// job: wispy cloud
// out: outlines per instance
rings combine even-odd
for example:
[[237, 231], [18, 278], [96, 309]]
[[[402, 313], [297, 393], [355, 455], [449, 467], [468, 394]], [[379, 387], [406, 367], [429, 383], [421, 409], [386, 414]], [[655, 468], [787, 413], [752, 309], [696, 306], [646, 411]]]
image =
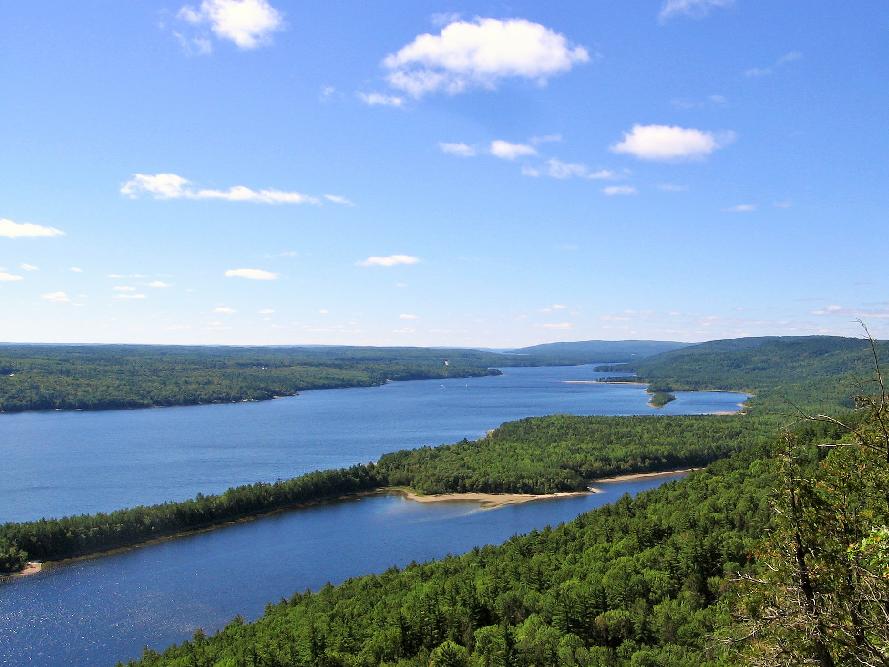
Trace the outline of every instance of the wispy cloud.
[[51, 237], [61, 236], [65, 233], [58, 228], [31, 223], [17, 223], [10, 219], [0, 218], [0, 237], [7, 238], [28, 238]]
[[438, 146], [441, 151], [446, 154], [462, 157], [471, 157], [477, 155], [477, 150], [474, 146], [464, 143], [459, 142], [453, 143], [443, 142], [439, 142]]
[[246, 202], [268, 204], [320, 204], [320, 198], [297, 192], [269, 189], [255, 190], [242, 185], [236, 185], [224, 190], [195, 188], [189, 180], [179, 175], [170, 173], [146, 174], [137, 173], [121, 187], [120, 193], [132, 199], [145, 195], [162, 200], [182, 199], [197, 200], [219, 200], [233, 202]]
[[627, 185], [613, 185], [602, 188], [602, 193], [608, 196], [624, 196], [637, 194], [637, 190], [635, 187]]
[[325, 200], [337, 204], [350, 207], [354, 207], [355, 205], [351, 200], [346, 197], [340, 195], [330, 194], [324, 194], [323, 196]]
[[590, 55], [584, 47], [571, 44], [566, 37], [540, 24], [521, 19], [502, 20], [489, 18], [479, 18], [472, 21], [453, 21], [442, 28], [439, 34], [420, 34], [410, 43], [384, 59], [383, 65], [388, 71], [387, 80], [391, 86], [416, 98], [433, 92], [460, 93], [472, 88], [493, 89], [504, 79], [517, 78], [544, 84], [550, 77], [570, 71], [575, 65], [590, 61]]
[[574, 328], [574, 324], [570, 322], [557, 322], [555, 323], [545, 323], [541, 325], [543, 328], [555, 330], [566, 330]]
[[404, 320], [416, 320], [420, 318], [416, 315], [407, 313], [403, 313], [399, 315], [399, 319]]
[[159, 280], [155, 280], [147, 284], [148, 287], [158, 289], [171, 288], [172, 285], [163, 281]]
[[144, 293], [132, 292], [127, 292], [125, 293], [119, 293], [114, 295], [114, 299], [121, 300], [143, 300], [147, 298]]
[[733, 141], [736, 136], [731, 132], [714, 133], [697, 129], [663, 125], [637, 125], [625, 133], [622, 140], [610, 147], [612, 152], [631, 155], [640, 159], [654, 161], [665, 161], [702, 158]]
[[18, 282], [24, 280], [23, 276], [17, 274], [13, 274], [1, 269], [0, 270], [0, 282]]
[[222, 306], [218, 306], [213, 309], [213, 312], [218, 314], [229, 315], [235, 314], [237, 311], [235, 309], [224, 305]]
[[684, 192], [688, 190], [688, 186], [679, 184], [671, 183], [661, 183], [656, 186], [659, 191], [666, 192], [674, 193], [679, 192]]
[[19, 268], [23, 270], [28, 272], [32, 272], [39, 271], [39, 267], [36, 266], [28, 263], [20, 263]]
[[419, 263], [420, 259], [414, 256], [397, 254], [399, 255], [379, 256], [371, 256], [358, 262], [357, 265], [363, 267], [391, 267], [401, 265], [411, 265]]
[[762, 67], [753, 67], [744, 71], [744, 75], [749, 78], [758, 78], [772, 75], [778, 70], [791, 63], [802, 59], [802, 53], [798, 51], [791, 51], [778, 58], [775, 62], [768, 66]]
[[512, 143], [502, 140], [493, 140], [490, 145], [489, 150], [492, 155], [499, 158], [509, 160], [513, 160], [519, 157], [537, 155], [536, 149], [531, 145], [519, 143]]
[[64, 304], [71, 303], [71, 300], [67, 293], [63, 291], [57, 291], [53, 292], [45, 293], [41, 295], [41, 299], [54, 303]]
[[238, 268], [234, 269], [226, 270], [224, 274], [226, 277], [235, 278], [239, 278], [251, 280], [267, 281], [278, 280], [279, 274], [265, 270], [253, 268]]
[[748, 213], [753, 212], [757, 210], [757, 205], [750, 203], [743, 203], [732, 206], [723, 209], [724, 212], [737, 213]]
[[688, 16], [694, 18], [702, 18], [709, 14], [712, 9], [725, 8], [731, 6], [735, 0], [666, 0], [662, 5], [659, 15], [660, 21], [665, 21], [676, 16]]
[[375, 92], [366, 93], [364, 92], [358, 92], [357, 97], [365, 104], [369, 106], [379, 106], [402, 107], [404, 104], [404, 98], [396, 95], [388, 95], [383, 93]]
[[82, 273], [83, 269], [79, 267], [73, 266], [68, 270], [74, 273]]
[[[198, 6], [186, 5], [179, 10], [177, 18], [197, 28], [208, 28], [217, 38], [232, 42], [240, 49], [249, 50], [268, 44], [273, 32], [283, 29], [284, 23], [282, 14], [265, 0], [203, 0]], [[209, 53], [212, 49], [209, 39], [202, 33], [193, 39], [204, 53]]]
[[581, 178], [592, 180], [609, 180], [617, 177], [616, 173], [607, 169], [600, 169], [592, 170], [586, 164], [580, 163], [568, 163], [555, 158], [552, 158], [546, 161], [546, 174], [551, 177], [558, 179]]

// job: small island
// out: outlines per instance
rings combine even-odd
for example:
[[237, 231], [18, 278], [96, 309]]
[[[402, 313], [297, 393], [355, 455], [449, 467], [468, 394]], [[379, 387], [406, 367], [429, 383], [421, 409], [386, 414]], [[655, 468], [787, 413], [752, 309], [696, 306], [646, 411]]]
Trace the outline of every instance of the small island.
[[672, 393], [668, 391], [661, 391], [663, 390], [654, 391], [648, 390], [651, 395], [648, 405], [655, 408], [662, 408], [670, 402], [676, 400], [676, 396]]

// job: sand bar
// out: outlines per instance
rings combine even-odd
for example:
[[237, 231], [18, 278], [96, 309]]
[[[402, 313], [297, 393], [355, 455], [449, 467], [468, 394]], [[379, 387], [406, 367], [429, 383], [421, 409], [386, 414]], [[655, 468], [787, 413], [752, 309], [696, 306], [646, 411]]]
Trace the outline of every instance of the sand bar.
[[386, 492], [399, 494], [412, 501], [422, 503], [459, 502], [476, 502], [486, 509], [541, 500], [549, 500], [587, 495], [596, 491], [559, 492], [548, 494], [502, 493], [483, 493], [477, 492], [434, 494], [419, 494], [408, 489], [399, 488], [385, 489]]

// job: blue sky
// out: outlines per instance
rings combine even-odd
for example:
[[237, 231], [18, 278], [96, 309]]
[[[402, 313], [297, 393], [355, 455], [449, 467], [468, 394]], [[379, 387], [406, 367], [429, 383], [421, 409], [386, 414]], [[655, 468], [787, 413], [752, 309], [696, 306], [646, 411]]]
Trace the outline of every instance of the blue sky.
[[287, 344], [317, 343], [510, 346], [557, 340], [644, 338], [699, 340], [746, 335], [830, 333], [858, 335], [858, 316], [879, 336], [889, 337], [889, 277], [887, 271], [889, 9], [884, 3], [786, 2], [703, 0], [560, 2], [284, 2], [280, 0], [181, 0], [166, 2], [6, 2], [0, 10], [0, 305], [0, 341]]

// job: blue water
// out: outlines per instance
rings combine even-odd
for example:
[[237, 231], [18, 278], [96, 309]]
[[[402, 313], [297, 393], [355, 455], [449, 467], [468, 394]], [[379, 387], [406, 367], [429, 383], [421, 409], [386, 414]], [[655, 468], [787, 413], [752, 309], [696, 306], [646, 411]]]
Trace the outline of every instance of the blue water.
[[481, 510], [476, 503], [419, 504], [394, 496], [374, 496], [281, 514], [89, 561], [83, 561], [0, 586], [0, 664], [45, 666], [110, 664], [139, 656], [144, 645], [159, 649], [191, 637], [196, 627], [215, 631], [238, 614], [250, 619], [260, 616], [266, 603], [289, 597], [294, 592], [359, 575], [467, 551], [478, 545], [500, 543], [513, 535], [571, 520], [580, 513], [613, 501], [625, 493], [635, 493], [663, 483], [663, 478], [600, 485], [604, 493]]
[[677, 393], [677, 399], [661, 409], [648, 408], [644, 386], [571, 383], [603, 377], [589, 366], [505, 369], [503, 376], [390, 383], [381, 387], [313, 391], [275, 401], [155, 409], [90, 412], [44, 412], [0, 415], [0, 522], [103, 511], [217, 492], [235, 485], [286, 478], [317, 469], [340, 467], [375, 460], [382, 454], [399, 449], [477, 438], [503, 422], [529, 416], [563, 413], [597, 415], [692, 414], [733, 410], [747, 397], [730, 392]]
[[[658, 410], [648, 407], [643, 386], [584, 383], [601, 376], [587, 367], [508, 369], [499, 377], [393, 383], [377, 388], [317, 391], [269, 402], [147, 410], [0, 415], [0, 521], [97, 511], [218, 491], [236, 484], [284, 478], [312, 470], [370, 461], [391, 450], [478, 437], [505, 421], [543, 414], [692, 414], [735, 410], [746, 396], [727, 392], [677, 393], [677, 400]], [[267, 603], [324, 583], [468, 550], [477, 545], [499, 543], [513, 535], [567, 521], [588, 510], [664, 482], [660, 479], [604, 484], [604, 493], [483, 510], [475, 503], [417, 504], [392, 496], [376, 496], [277, 515], [89, 561], [81, 561], [0, 586], [0, 665], [96, 665], [136, 657], [145, 645], [158, 649], [190, 637], [195, 629], [216, 630], [237, 614], [255, 619]]]

